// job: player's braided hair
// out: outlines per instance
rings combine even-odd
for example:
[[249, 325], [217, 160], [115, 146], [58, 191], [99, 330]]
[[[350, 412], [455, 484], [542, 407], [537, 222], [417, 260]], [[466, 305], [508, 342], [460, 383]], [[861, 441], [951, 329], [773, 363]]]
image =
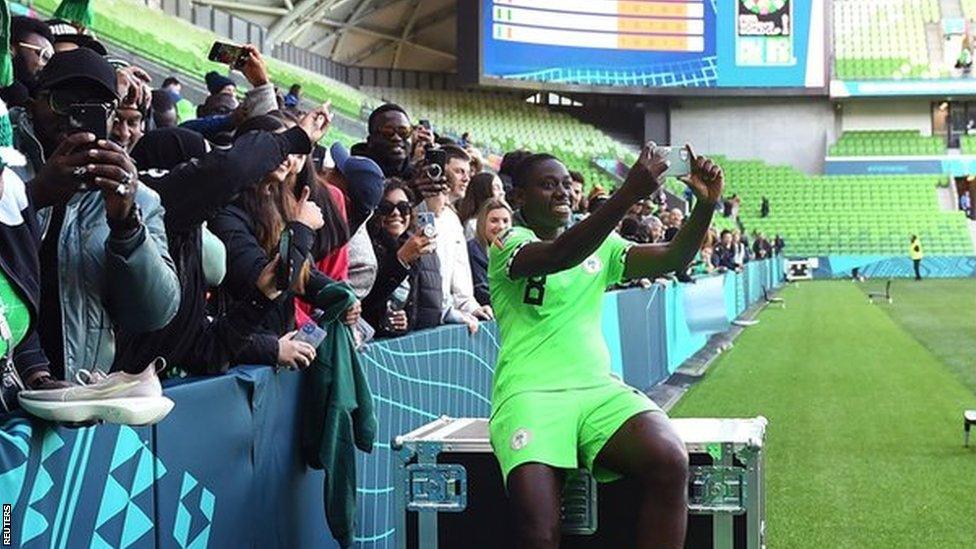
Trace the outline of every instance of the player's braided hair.
[[547, 153], [539, 153], [537, 154], [532, 154], [524, 158], [515, 166], [514, 170], [513, 185], [516, 187], [524, 188], [530, 183], [529, 178], [531, 172], [535, 165], [544, 161], [553, 160], [560, 161], [557, 157]]

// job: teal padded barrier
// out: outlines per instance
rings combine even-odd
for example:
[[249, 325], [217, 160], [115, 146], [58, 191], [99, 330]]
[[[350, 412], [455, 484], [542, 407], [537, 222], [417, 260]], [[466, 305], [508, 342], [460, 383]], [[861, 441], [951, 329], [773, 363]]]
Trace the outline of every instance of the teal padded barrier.
[[[167, 419], [153, 428], [102, 426], [86, 429], [53, 428], [18, 414], [0, 417], [0, 499], [12, 505], [13, 547], [36, 547], [334, 547], [322, 512], [322, 472], [305, 469], [299, 455], [299, 390], [303, 374], [292, 372], [273, 373], [264, 366], [235, 367], [228, 375], [187, 380], [165, 389], [177, 406]], [[485, 323], [473, 337], [463, 327], [449, 326], [370, 344], [361, 356], [374, 397], [379, 429], [375, 451], [358, 455], [357, 547], [394, 548], [395, 542], [391, 439], [441, 416], [487, 416], [490, 409], [491, 380], [500, 342], [495, 323]], [[705, 336], [693, 336], [685, 320], [683, 297], [688, 285], [671, 285], [609, 293], [604, 306], [604, 331], [613, 354], [613, 369], [628, 383], [643, 390], [660, 382], [706, 343]], [[761, 297], [761, 285], [778, 286], [784, 267], [779, 259], [750, 264], [742, 274], [724, 274], [724, 289], [710, 306], [725, 310], [730, 319]]]

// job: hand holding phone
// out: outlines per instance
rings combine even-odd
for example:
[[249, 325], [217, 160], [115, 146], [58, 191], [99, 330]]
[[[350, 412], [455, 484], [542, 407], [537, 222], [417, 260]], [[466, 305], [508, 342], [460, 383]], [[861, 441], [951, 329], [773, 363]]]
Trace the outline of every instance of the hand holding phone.
[[314, 321], [308, 320], [303, 324], [295, 334], [292, 339], [297, 341], [301, 341], [307, 343], [317, 349], [325, 338], [327, 334], [326, 330], [318, 326]]
[[681, 177], [691, 174], [691, 155], [687, 147], [660, 146], [665, 155], [670, 165], [663, 175], [674, 177]]
[[246, 60], [246, 50], [241, 46], [225, 42], [215, 41], [208, 55], [209, 60], [215, 62], [228, 65], [235, 69], [241, 68]]
[[103, 104], [73, 104], [68, 109], [68, 122], [73, 131], [92, 133], [97, 140], [108, 140], [108, 131], [109, 111], [107, 106]]
[[275, 275], [275, 285], [278, 290], [285, 291], [291, 287], [294, 274], [296, 270], [293, 264], [291, 253], [291, 242], [292, 230], [286, 227], [282, 232], [279, 241], [278, 249], [279, 259]]

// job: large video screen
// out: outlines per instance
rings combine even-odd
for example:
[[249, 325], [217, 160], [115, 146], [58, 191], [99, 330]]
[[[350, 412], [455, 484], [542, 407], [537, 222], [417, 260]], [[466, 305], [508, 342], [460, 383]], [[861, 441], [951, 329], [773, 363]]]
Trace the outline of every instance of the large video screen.
[[481, 82], [499, 84], [578, 88], [642, 88], [650, 93], [660, 93], [662, 88], [781, 88], [826, 90], [824, 0], [481, 0], [480, 24]]

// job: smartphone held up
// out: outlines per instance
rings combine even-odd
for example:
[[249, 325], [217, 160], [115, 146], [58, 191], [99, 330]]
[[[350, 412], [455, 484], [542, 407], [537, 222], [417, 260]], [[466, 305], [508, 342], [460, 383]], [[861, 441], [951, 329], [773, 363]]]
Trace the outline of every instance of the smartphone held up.
[[241, 46], [225, 42], [215, 41], [208, 55], [208, 60], [218, 63], [229, 65], [231, 68], [238, 69], [244, 65], [247, 57], [247, 51]]
[[658, 146], [655, 152], [660, 152], [665, 155], [669, 164], [668, 170], [664, 172], [664, 176], [677, 177], [682, 177], [691, 174], [691, 154], [687, 146], [682, 146], [678, 147], [664, 145], [666, 146]]

